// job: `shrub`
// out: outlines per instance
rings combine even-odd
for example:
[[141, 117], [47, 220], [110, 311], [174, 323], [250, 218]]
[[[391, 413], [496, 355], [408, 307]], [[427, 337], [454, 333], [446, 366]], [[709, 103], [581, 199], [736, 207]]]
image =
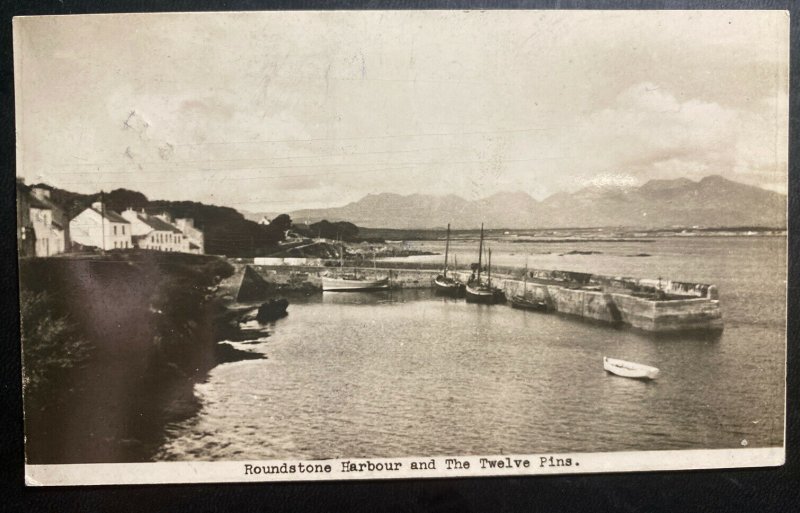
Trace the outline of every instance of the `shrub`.
[[23, 365], [23, 392], [27, 408], [42, 408], [54, 398], [68, 371], [88, 359], [90, 355], [90, 344], [82, 339], [75, 325], [65, 316], [55, 315], [51, 298], [45, 293], [34, 293], [23, 290], [20, 295], [21, 332]]

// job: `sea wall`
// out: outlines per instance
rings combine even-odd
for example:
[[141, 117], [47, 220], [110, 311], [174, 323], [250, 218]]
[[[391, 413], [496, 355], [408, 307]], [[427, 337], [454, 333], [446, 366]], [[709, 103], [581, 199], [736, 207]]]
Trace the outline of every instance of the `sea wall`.
[[[531, 270], [527, 284], [522, 279], [523, 270], [502, 268], [503, 274], [493, 274], [492, 283], [503, 291], [508, 298], [523, 293], [523, 287], [527, 287], [527, 292], [546, 301], [551, 310], [559, 313], [611, 324], [621, 324], [652, 332], [672, 332], [722, 329], [723, 323], [716, 287], [712, 285], [664, 280], [642, 279], [596, 275], [563, 271]], [[303, 290], [314, 291], [321, 290], [321, 277], [332, 269], [324, 266], [255, 265], [241, 262], [233, 264], [238, 270], [227, 282], [229, 287], [236, 288], [231, 294], [241, 300], [258, 300], [280, 291]], [[366, 268], [361, 270], [367, 277], [391, 277], [392, 288], [431, 288], [438, 270], [406, 268], [388, 268], [388, 262], [382, 262], [378, 269]], [[659, 290], [670, 296], [668, 300], [655, 299], [652, 293]], [[466, 271], [453, 271], [465, 283], [471, 274]]]
[[[264, 299], [271, 294], [283, 291], [309, 291], [322, 289], [322, 276], [326, 273], [331, 272], [333, 268], [322, 266], [299, 266], [279, 265], [275, 266], [234, 263], [236, 270], [233, 276], [224, 282], [222, 286], [229, 288], [229, 295], [243, 301]], [[358, 272], [369, 278], [380, 278], [388, 276], [390, 280], [390, 286], [395, 289], [431, 288], [434, 278], [439, 272], [434, 270], [408, 269], [362, 268]], [[255, 276], [261, 279], [261, 283], [257, 280]], [[238, 282], [238, 290], [235, 289]]]
[[[623, 324], [651, 332], [673, 332], [703, 330], [721, 330], [724, 324], [715, 286], [674, 282], [676, 286], [666, 289], [672, 291], [684, 291], [685, 299], [657, 300], [645, 297], [637, 297], [623, 290], [631, 287], [612, 286], [612, 282], [625, 285], [647, 283], [649, 280], [637, 280], [588, 275], [578, 282], [565, 280], [563, 285], [557, 284], [526, 283], [521, 280], [495, 276], [491, 282], [503, 291], [508, 298], [522, 293], [525, 286], [529, 294], [545, 300], [550, 308], [555, 312], [613, 324]], [[468, 272], [458, 272], [464, 282], [470, 277]], [[600, 284], [606, 282], [606, 291]]]

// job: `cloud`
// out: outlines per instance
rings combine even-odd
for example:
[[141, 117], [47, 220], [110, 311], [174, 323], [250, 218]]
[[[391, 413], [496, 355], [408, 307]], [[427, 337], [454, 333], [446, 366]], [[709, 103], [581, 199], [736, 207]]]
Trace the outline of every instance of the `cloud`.
[[609, 177], [622, 176], [643, 181], [654, 178], [675, 178], [681, 176], [697, 179], [710, 174], [720, 174], [757, 185], [774, 182], [774, 174], [759, 173], [759, 170], [781, 170], [785, 161], [785, 148], [778, 142], [783, 136], [782, 131], [776, 127], [776, 112], [762, 109], [755, 113], [751, 110], [737, 109], [712, 102], [695, 99], [682, 100], [665, 88], [650, 82], [642, 82], [629, 87], [618, 94], [611, 104], [594, 112], [583, 120], [579, 126], [576, 145], [589, 151], [581, 163], [583, 182], [595, 180], [614, 182]]

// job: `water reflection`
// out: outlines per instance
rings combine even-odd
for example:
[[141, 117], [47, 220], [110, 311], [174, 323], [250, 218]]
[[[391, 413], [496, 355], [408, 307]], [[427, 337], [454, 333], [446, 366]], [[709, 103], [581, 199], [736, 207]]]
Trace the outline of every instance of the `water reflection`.
[[326, 291], [322, 293], [321, 298], [322, 303], [331, 304], [354, 305], [374, 305], [393, 301], [395, 294], [390, 290], [381, 290], [379, 291], [352, 291], [344, 292]]

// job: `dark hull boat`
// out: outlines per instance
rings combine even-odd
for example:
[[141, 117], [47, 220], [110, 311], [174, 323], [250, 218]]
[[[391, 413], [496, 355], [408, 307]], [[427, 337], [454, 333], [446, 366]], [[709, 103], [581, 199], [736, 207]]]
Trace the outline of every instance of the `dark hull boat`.
[[446, 295], [456, 297], [464, 296], [465, 288], [464, 284], [458, 281], [453, 278], [442, 275], [438, 275], [434, 280], [434, 285], [436, 293], [442, 295]]
[[547, 302], [543, 299], [528, 296], [527, 285], [528, 272], [527, 255], [526, 260], [523, 283], [523, 290], [522, 294], [514, 295], [511, 299], [511, 305], [513, 308], [526, 310], [547, 312], [549, 308]]
[[488, 284], [481, 283], [481, 274], [483, 243], [483, 223], [481, 229], [479, 251], [479, 256], [477, 270], [477, 276], [468, 283], [465, 288], [466, 298], [467, 302], [473, 303], [494, 304], [505, 302], [505, 296], [502, 290], [491, 286], [491, 249], [489, 249], [488, 274]]
[[519, 295], [511, 297], [511, 307], [518, 309], [546, 312], [548, 309], [547, 304], [544, 300], [534, 299]]
[[467, 284], [465, 288], [466, 298], [467, 302], [473, 303], [490, 304], [495, 304], [505, 302], [505, 296], [503, 292], [497, 288], [489, 287], [485, 285], [471, 284]]
[[434, 279], [434, 287], [437, 294], [458, 297], [462, 296], [464, 292], [464, 284], [459, 281], [455, 278], [447, 275], [448, 271], [449, 237], [450, 239], [450, 224], [447, 224], [447, 231], [444, 264], [443, 272]]

